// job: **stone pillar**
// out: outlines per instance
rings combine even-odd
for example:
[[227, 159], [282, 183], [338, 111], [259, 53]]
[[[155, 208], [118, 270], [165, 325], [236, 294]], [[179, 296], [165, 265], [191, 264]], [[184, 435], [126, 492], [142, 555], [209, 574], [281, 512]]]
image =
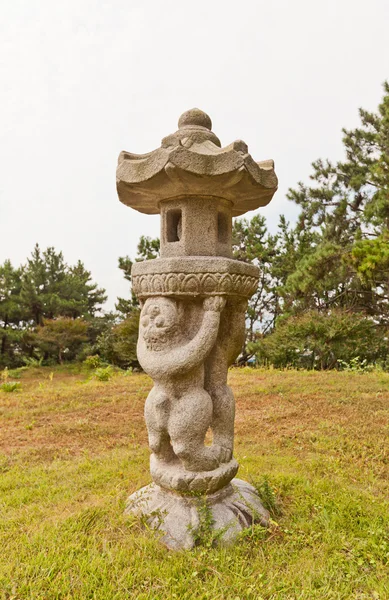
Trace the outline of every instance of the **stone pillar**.
[[[138, 155], [121, 152], [117, 169], [117, 187], [119, 198], [123, 203], [143, 213], [161, 215], [161, 258], [133, 264], [132, 273], [133, 289], [141, 303], [140, 331], [137, 350], [139, 362], [155, 383], [145, 403], [145, 416], [151, 453], [150, 466], [153, 483], [129, 497], [126, 512], [146, 516], [151, 525], [162, 532], [164, 543], [173, 548], [189, 548], [194, 545], [205, 502], [214, 529], [219, 531], [219, 542], [232, 542], [241, 530], [257, 520], [265, 526], [269, 517], [253, 487], [235, 477], [239, 467], [233, 456], [235, 402], [232, 391], [227, 384], [227, 371], [240, 352], [244, 339], [246, 302], [256, 290], [259, 273], [255, 266], [232, 259], [232, 217], [268, 204], [278, 187], [273, 161], [254, 162], [244, 142], [238, 141], [224, 148], [213, 132], [210, 117], [198, 109], [193, 109], [180, 116], [178, 131], [163, 139], [160, 148], [148, 154]], [[212, 431], [212, 445], [204, 443], [208, 430]]]

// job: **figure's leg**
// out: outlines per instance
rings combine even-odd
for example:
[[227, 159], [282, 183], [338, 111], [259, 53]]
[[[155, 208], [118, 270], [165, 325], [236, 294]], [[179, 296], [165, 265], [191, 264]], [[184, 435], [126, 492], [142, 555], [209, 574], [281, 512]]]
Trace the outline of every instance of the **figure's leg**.
[[174, 452], [180, 459], [187, 470], [192, 471], [208, 471], [217, 468], [219, 464], [219, 458], [212, 447], [205, 447], [204, 442], [206, 433], [211, 423], [212, 417], [212, 402], [208, 393], [203, 388], [194, 388], [183, 395], [178, 399], [171, 403], [171, 411], [168, 426], [168, 430], [173, 448]]
[[233, 452], [234, 430], [235, 408], [235, 402], [233, 393], [229, 386], [224, 384], [215, 389], [210, 392], [213, 404], [213, 417], [212, 421], [213, 443], [221, 449], [221, 459], [223, 463], [231, 460]]
[[146, 400], [145, 407], [145, 419], [148, 432], [149, 446], [152, 452], [161, 460], [170, 460], [175, 456], [170, 442], [170, 438], [167, 430], [167, 426], [170, 403], [169, 398], [162, 392], [154, 387], [149, 394]]
[[205, 366], [205, 388], [211, 396], [213, 404], [213, 411], [212, 428], [214, 445], [220, 448], [222, 461], [228, 461], [232, 458], [234, 434], [235, 402], [232, 391], [227, 384], [228, 366], [231, 365], [241, 350], [244, 341], [245, 331], [245, 311], [247, 307], [247, 301], [230, 299], [223, 313], [221, 321], [217, 343], [208, 357]]

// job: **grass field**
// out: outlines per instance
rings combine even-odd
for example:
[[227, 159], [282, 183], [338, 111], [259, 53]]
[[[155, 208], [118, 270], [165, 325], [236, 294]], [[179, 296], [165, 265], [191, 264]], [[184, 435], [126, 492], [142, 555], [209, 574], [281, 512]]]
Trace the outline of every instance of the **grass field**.
[[115, 375], [110, 381], [100, 382], [86, 374], [63, 370], [31, 369], [20, 377], [21, 390], [10, 393], [0, 392], [0, 594], [1, 600], [48, 599], [207, 599], [211, 600], [389, 599], [389, 374], [375, 373], [232, 370], [229, 378], [237, 399], [236, 436], [236, 456], [241, 465], [239, 477], [257, 484], [273, 514], [273, 525], [265, 531], [256, 526], [246, 532], [235, 547], [220, 549], [202, 545], [191, 552], [169, 553], [139, 522], [123, 516], [125, 498], [150, 481], [143, 405], [152, 381], [145, 375]]

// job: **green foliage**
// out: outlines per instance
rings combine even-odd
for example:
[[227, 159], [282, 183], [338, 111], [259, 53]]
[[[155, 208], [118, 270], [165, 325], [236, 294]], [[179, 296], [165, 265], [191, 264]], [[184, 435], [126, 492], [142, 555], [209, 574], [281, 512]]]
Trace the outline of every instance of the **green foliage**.
[[247, 310], [248, 328], [246, 337], [248, 342], [254, 341], [258, 328], [265, 332], [272, 328], [279, 311], [279, 301], [277, 289], [277, 283], [273, 267], [273, 262], [278, 253], [278, 237], [269, 234], [264, 217], [257, 215], [250, 220], [244, 219], [236, 219], [233, 226], [233, 254], [236, 259], [252, 263], [259, 267], [260, 273], [260, 279], [257, 291], [250, 300]]
[[22, 367], [21, 367], [14, 369], [12, 369], [8, 371], [9, 377], [13, 379], [20, 379], [21, 376], [23, 372], [24, 372], [29, 368], [26, 366]]
[[385, 291], [388, 287], [389, 259], [389, 231], [385, 231], [375, 239], [369, 239], [357, 240], [353, 246], [351, 256], [354, 265], [363, 285], [375, 291], [375, 302], [379, 309], [375, 312], [385, 315], [388, 306], [386, 306], [388, 299]]
[[20, 297], [22, 282], [22, 268], [15, 269], [9, 260], [6, 260], [3, 265], [0, 265], [0, 366], [13, 366], [18, 364], [18, 350], [17, 343], [20, 337], [18, 329], [20, 323], [24, 317], [24, 312], [20, 303]]
[[75, 266], [70, 266], [65, 263], [62, 253], [56, 253], [53, 247], [42, 252], [37, 244], [23, 271], [21, 295], [21, 303], [27, 314], [28, 320], [32, 319], [37, 326], [43, 325], [44, 318], [51, 320], [58, 316], [72, 318], [93, 316], [98, 308], [107, 299], [103, 290], [98, 288], [97, 284], [91, 283], [91, 276], [80, 260]]
[[361, 360], [359, 356], [355, 356], [357, 357], [352, 358], [348, 363], [340, 359], [338, 360], [338, 364], [341, 370], [362, 373], [371, 372], [374, 366], [365, 359]]
[[98, 355], [89, 355], [83, 362], [83, 366], [87, 368], [88, 369], [96, 369], [102, 366], [102, 361], [100, 356]]
[[29, 368], [38, 368], [42, 366], [43, 362], [43, 356], [38, 359], [33, 357], [23, 357], [23, 361], [26, 367]]
[[141, 235], [137, 248], [137, 253], [136, 262], [141, 262], [139, 261], [154, 259], [159, 257], [160, 249], [160, 242], [159, 238], [150, 238], [149, 236], [145, 236]]
[[206, 497], [198, 496], [197, 503], [198, 523], [196, 528], [189, 527], [195, 546], [200, 546], [210, 548], [216, 545], [218, 539], [222, 534], [224, 530], [214, 530], [213, 526], [214, 522], [211, 507], [208, 502]]
[[[140, 367], [137, 358], [136, 349], [139, 325], [139, 316], [140, 312], [139, 303], [131, 288], [130, 289], [130, 299], [118, 298], [116, 305], [116, 309], [118, 313], [113, 321], [111, 321], [109, 326], [105, 327], [97, 337], [94, 347], [103, 360], [124, 369], [128, 369], [134, 367]], [[138, 244], [136, 262], [157, 258], [159, 254], [160, 244], [159, 239], [153, 239], [149, 237], [141, 236]], [[131, 270], [133, 262], [128, 256], [119, 258], [119, 267], [123, 272], [125, 278], [131, 285]]]
[[346, 160], [335, 163], [320, 159], [314, 162], [310, 187], [300, 182], [296, 190], [290, 189], [287, 197], [301, 207], [297, 225], [291, 228], [282, 216], [276, 235], [269, 236], [264, 220], [258, 217], [234, 222], [235, 257], [255, 262], [261, 270], [259, 289], [249, 303], [247, 342], [243, 360], [255, 352], [260, 361], [283, 367], [290, 365], [319, 369], [343, 368], [347, 365], [361, 365], [378, 364], [387, 365], [389, 326], [389, 85], [384, 83], [384, 99], [375, 114], [360, 109], [361, 126], [353, 130], [343, 130]]
[[[51, 351], [45, 348], [40, 356], [42, 337], [40, 331], [45, 321], [52, 321], [58, 318], [94, 320], [101, 305], [106, 299], [105, 292], [91, 281], [91, 275], [80, 261], [72, 267], [66, 264], [61, 252], [57, 253], [52, 247], [42, 251], [37, 244], [31, 256], [24, 265], [17, 269], [7, 260], [0, 267], [0, 366], [18, 367], [26, 361], [38, 359], [50, 360]], [[38, 328], [37, 334], [34, 328]]]
[[96, 345], [101, 356], [105, 361], [125, 369], [132, 366], [138, 366], [136, 351], [139, 325], [139, 309], [134, 308], [128, 317], [105, 332], [98, 338]]
[[39, 349], [47, 355], [58, 359], [58, 363], [62, 363], [65, 355], [70, 360], [74, 359], [81, 344], [87, 340], [86, 336], [88, 325], [83, 319], [74, 319], [63, 317], [56, 319], [44, 320], [43, 325], [37, 328], [35, 336], [36, 343]]
[[[141, 236], [137, 248], [137, 256], [135, 259], [136, 262], [153, 259], [159, 257], [160, 245], [160, 240], [157, 238], [151, 238], [147, 236]], [[119, 298], [115, 306], [117, 311], [125, 317], [129, 316], [133, 310], [139, 308], [139, 303], [131, 288], [130, 289], [130, 299]], [[131, 270], [133, 262], [127, 255], [126, 257], [119, 257], [118, 266], [123, 272], [125, 278], [131, 285]]]
[[270, 513], [271, 517], [276, 518], [280, 517], [282, 514], [282, 506], [281, 501], [275, 489], [271, 484], [268, 476], [264, 475], [259, 482], [255, 483], [254, 481], [254, 485], [257, 490], [260, 497], [263, 505]]
[[114, 372], [111, 366], [108, 366], [104, 368], [97, 368], [95, 371], [94, 376], [100, 381], [109, 381], [112, 377]]
[[344, 361], [349, 364], [353, 359], [364, 360], [372, 363], [388, 351], [384, 333], [378, 335], [375, 323], [363, 315], [351, 313], [339, 310], [333, 310], [329, 314], [311, 311], [280, 320], [272, 334], [253, 344], [251, 350], [255, 352], [260, 363], [269, 363], [281, 368], [291, 366], [303, 368], [322, 369], [337, 368]]
[[290, 224], [281, 215], [277, 232], [274, 236], [268, 232], [265, 219], [257, 214], [249, 221], [245, 219], [238, 219], [234, 221], [233, 230], [233, 253], [235, 258], [254, 263], [259, 269], [260, 277], [257, 291], [249, 301], [246, 315], [247, 319], [247, 328], [245, 346], [243, 352], [242, 361], [251, 356], [248, 346], [262, 336], [270, 333], [274, 328], [278, 317], [290, 310], [293, 303], [292, 297], [286, 291], [286, 286], [289, 276], [296, 271], [297, 266], [309, 250], [316, 235], [310, 231], [291, 228]]
[[0, 386], [0, 388], [3, 392], [10, 393], [21, 390], [21, 384], [22, 383], [18, 382], [4, 381]]
[[294, 312], [314, 308], [320, 311], [336, 308], [350, 309], [375, 317], [377, 321], [389, 323], [389, 280], [387, 276], [389, 259], [389, 84], [384, 83], [384, 99], [375, 114], [360, 109], [361, 126], [353, 130], [343, 130], [343, 138], [346, 160], [334, 164], [329, 161], [319, 160], [313, 162], [312, 187], [300, 183], [297, 189], [289, 191], [288, 197], [301, 207], [297, 229], [314, 231], [313, 242], [288, 278], [283, 292]]

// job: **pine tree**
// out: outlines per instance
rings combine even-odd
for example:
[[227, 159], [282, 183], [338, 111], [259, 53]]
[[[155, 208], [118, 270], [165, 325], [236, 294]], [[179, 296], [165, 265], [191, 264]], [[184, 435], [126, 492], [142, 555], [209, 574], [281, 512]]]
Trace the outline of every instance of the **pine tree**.
[[0, 362], [0, 366], [12, 366], [15, 358], [16, 344], [19, 338], [19, 327], [21, 322], [26, 318], [20, 301], [20, 297], [22, 274], [22, 268], [14, 268], [9, 260], [6, 260], [3, 265], [0, 265]]
[[[135, 262], [157, 258], [159, 256], [160, 248], [160, 242], [159, 238], [151, 238], [147, 236], [141, 236], [137, 246], [137, 255], [135, 259]], [[130, 298], [128, 299], [118, 297], [115, 307], [118, 312], [128, 317], [134, 310], [139, 308], [139, 302], [130, 286]], [[127, 256], [118, 258], [118, 266], [123, 271], [124, 277], [131, 285], [131, 270], [133, 262], [129, 256]]]
[[21, 292], [20, 296], [22, 305], [26, 311], [30, 320], [38, 326], [43, 325], [44, 319], [53, 319], [60, 316], [74, 318], [92, 318], [106, 300], [105, 290], [92, 283], [91, 274], [80, 261], [74, 266], [69, 266], [65, 263], [62, 252], [57, 252], [51, 247], [42, 252], [37, 244], [23, 271]]
[[343, 142], [347, 159], [334, 163], [320, 159], [313, 163], [313, 173], [311, 178], [315, 185], [310, 187], [300, 183], [297, 190], [289, 190], [288, 198], [302, 207], [296, 229], [300, 231], [310, 231], [316, 235], [310, 248], [297, 264], [296, 270], [289, 276], [283, 294], [288, 297], [295, 312], [313, 309], [324, 311], [336, 308], [364, 313], [384, 322], [389, 323], [388, 301], [389, 297], [389, 283], [387, 275], [388, 258], [389, 206], [389, 85], [384, 83], [384, 99], [375, 114], [360, 109], [361, 126], [353, 130], [343, 130]]
[[277, 255], [278, 236], [271, 235], [267, 229], [265, 218], [256, 214], [251, 220], [245, 219], [235, 219], [233, 226], [233, 255], [235, 259], [254, 264], [259, 268], [260, 274], [258, 289], [249, 301], [247, 312], [247, 327], [246, 342], [251, 342], [255, 340], [259, 332], [263, 334], [271, 330], [279, 311], [279, 300], [277, 288], [277, 282], [273, 272], [273, 263]]

